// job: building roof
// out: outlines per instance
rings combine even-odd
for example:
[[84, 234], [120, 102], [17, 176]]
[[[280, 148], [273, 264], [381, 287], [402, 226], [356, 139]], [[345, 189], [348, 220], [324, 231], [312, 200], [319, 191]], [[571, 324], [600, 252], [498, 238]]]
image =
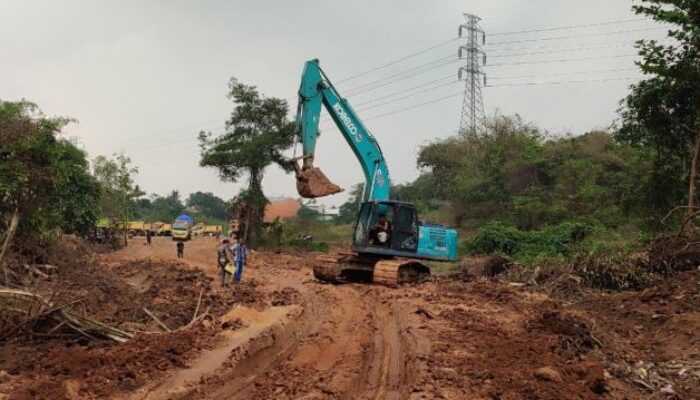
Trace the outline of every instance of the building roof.
[[284, 220], [296, 217], [300, 207], [300, 205], [298, 201], [294, 199], [282, 199], [270, 201], [265, 209], [264, 218], [264, 222], [273, 222], [277, 218]]

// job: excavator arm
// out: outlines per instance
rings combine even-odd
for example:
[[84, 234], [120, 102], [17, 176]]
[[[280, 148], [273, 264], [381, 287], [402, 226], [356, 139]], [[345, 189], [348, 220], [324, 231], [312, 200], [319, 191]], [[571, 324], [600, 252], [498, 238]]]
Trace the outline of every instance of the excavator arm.
[[306, 198], [322, 197], [342, 191], [340, 187], [332, 183], [319, 168], [314, 167], [314, 157], [319, 129], [319, 122], [322, 105], [326, 109], [360, 163], [365, 179], [364, 201], [374, 200], [379, 201], [388, 200], [391, 186], [387, 164], [377, 142], [364, 125], [347, 101], [342, 98], [320, 67], [318, 59], [305, 62], [299, 93], [299, 100], [296, 119], [297, 136], [301, 139], [303, 150], [302, 163], [296, 166], [297, 188], [300, 195]]

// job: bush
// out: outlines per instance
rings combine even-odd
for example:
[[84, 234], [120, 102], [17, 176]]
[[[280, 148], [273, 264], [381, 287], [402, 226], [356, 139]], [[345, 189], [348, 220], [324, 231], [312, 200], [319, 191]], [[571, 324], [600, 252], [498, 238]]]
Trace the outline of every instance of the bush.
[[566, 256], [571, 255], [578, 244], [594, 231], [594, 225], [582, 222], [568, 222], [553, 226], [548, 226], [538, 231], [525, 232], [511, 226], [498, 222], [492, 222], [481, 228], [473, 238], [467, 242], [466, 247], [469, 253], [502, 253], [515, 258], [520, 261], [529, 262], [540, 256], [554, 256], [561, 255]]

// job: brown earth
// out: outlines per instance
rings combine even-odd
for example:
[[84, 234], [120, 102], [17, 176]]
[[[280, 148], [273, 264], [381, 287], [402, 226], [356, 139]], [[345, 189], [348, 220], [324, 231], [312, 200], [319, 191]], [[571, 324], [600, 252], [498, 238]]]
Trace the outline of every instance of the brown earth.
[[[186, 245], [184, 260], [177, 261], [173, 241], [157, 237], [153, 246], [145, 246], [139, 238], [122, 251], [97, 256], [72, 268], [58, 266], [63, 297], [86, 299], [71, 307], [120, 328], [144, 331], [123, 345], [73, 336], [19, 336], [0, 344], [0, 391], [13, 399], [97, 399], [643, 399], [700, 399], [700, 272], [689, 272], [667, 279], [662, 285], [640, 292], [605, 293], [580, 290], [574, 302], [484, 277], [440, 277], [426, 284], [391, 289], [367, 284], [327, 285], [312, 280], [309, 266], [312, 255], [301, 253], [253, 253], [242, 285], [224, 289], [218, 286], [214, 239], [197, 238]], [[192, 319], [198, 302], [209, 317], [182, 330]], [[143, 309], [153, 313], [174, 332], [165, 333]]]
[[344, 190], [341, 187], [331, 182], [321, 170], [320, 168], [314, 167], [313, 167], [299, 171], [296, 176], [297, 182], [297, 190], [300, 196], [307, 198], [313, 198], [322, 197], [341, 192]]

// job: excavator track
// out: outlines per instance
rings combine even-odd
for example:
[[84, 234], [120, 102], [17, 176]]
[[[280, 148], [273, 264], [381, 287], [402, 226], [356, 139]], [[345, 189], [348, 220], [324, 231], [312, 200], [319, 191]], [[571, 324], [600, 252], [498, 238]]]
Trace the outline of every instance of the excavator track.
[[323, 282], [338, 283], [340, 280], [342, 269], [338, 257], [326, 256], [320, 256], [322, 257], [317, 257], [313, 266], [313, 273], [315, 278]]
[[373, 277], [373, 282], [382, 285], [394, 287], [402, 284], [417, 283], [423, 282], [429, 279], [430, 271], [428, 267], [421, 263], [413, 260], [405, 259], [390, 259], [378, 261], [374, 266]]
[[430, 271], [428, 267], [418, 261], [410, 259], [375, 259], [365, 258], [348, 252], [343, 254], [326, 255], [316, 258], [313, 267], [314, 278], [324, 282], [337, 283], [345, 281], [353, 281], [360, 280], [392, 287], [396, 287], [402, 284], [417, 283], [423, 282], [429, 279]]

